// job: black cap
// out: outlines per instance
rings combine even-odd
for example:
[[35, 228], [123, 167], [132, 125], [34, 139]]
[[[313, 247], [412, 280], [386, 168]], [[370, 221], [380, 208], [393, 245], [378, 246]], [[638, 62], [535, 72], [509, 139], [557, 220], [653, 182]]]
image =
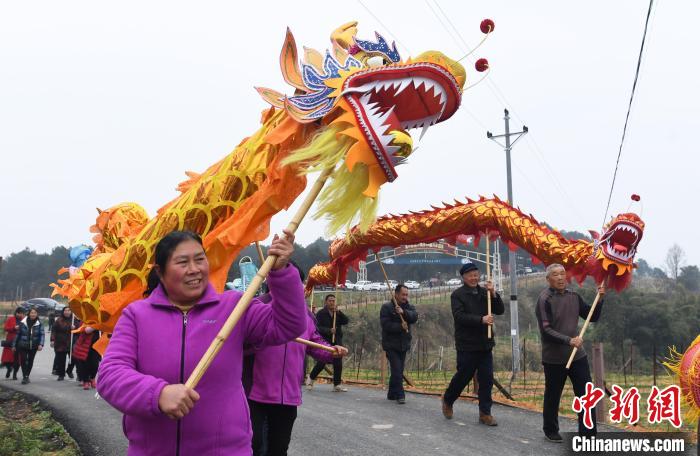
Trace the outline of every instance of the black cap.
[[470, 262], [463, 264], [461, 268], [460, 269], [460, 275], [464, 275], [466, 273], [471, 272], [469, 271], [479, 270], [477, 266], [473, 263]]

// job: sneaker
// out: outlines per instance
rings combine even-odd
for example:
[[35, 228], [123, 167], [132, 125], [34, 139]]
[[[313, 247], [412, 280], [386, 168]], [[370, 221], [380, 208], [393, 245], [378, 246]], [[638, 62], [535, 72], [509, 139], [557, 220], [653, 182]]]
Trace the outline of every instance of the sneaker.
[[555, 433], [545, 434], [546, 441], [547, 440], [556, 443], [560, 443], [564, 442], [562, 436], [557, 432], [553, 432]]
[[27, 384], [29, 383], [29, 379], [25, 377], [24, 377], [21, 382], [22, 385]]
[[406, 402], [405, 398], [399, 398], [396, 400], [397, 404], [398, 404], [402, 405], [406, 403]]
[[94, 389], [96, 389], [96, 380], [94, 379], [93, 378], [90, 382], [91, 387]]
[[74, 379], [74, 373], [73, 375], [72, 371], [68, 371], [66, 372], [67, 376], [71, 379]]
[[83, 390], [89, 390], [91, 386], [90, 382], [83, 382]]
[[334, 392], [347, 392], [348, 390], [348, 389], [343, 387], [340, 385], [335, 385], [333, 389]]
[[305, 380], [304, 385], [305, 385], [307, 390], [312, 390], [313, 388], [314, 380], [311, 379], [309, 375], [307, 375]]
[[64, 376], [59, 376], [57, 379], [57, 381], [64, 381]]
[[6, 374], [5, 378], [8, 379], [10, 378], [11, 370], [9, 369], [8, 368]]
[[487, 415], [480, 412], [479, 421], [482, 424], [489, 426], [497, 426], [498, 424], [494, 417], [491, 415]]
[[447, 404], [443, 398], [441, 402], [442, 402], [442, 410], [443, 416], [447, 419], [452, 419], [453, 417], [453, 409], [452, 405]]

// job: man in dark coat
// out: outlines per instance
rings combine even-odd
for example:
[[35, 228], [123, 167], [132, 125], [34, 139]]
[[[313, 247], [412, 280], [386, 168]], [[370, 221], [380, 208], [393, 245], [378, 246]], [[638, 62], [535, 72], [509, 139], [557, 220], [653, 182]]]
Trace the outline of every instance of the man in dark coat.
[[[541, 292], [536, 307], [536, 315], [541, 335], [542, 362], [545, 376], [545, 387], [543, 407], [543, 429], [546, 439], [560, 444], [563, 440], [559, 433], [558, 414], [561, 396], [567, 377], [570, 379], [576, 396], [581, 396], [585, 394], [586, 383], [591, 382], [590, 370], [582, 338], [578, 337], [578, 326], [579, 318], [586, 318], [591, 308], [578, 294], [567, 289], [567, 273], [561, 264], [550, 264], [545, 271], [549, 287]], [[592, 410], [593, 428], [589, 429], [584, 425], [583, 412], [578, 414], [578, 422], [579, 436], [596, 436], [596, 411]], [[605, 293], [605, 286], [601, 285], [598, 289], [601, 299], [591, 317], [591, 322], [597, 322], [601, 314], [603, 305], [602, 298]], [[566, 365], [573, 347], [577, 347], [577, 354], [568, 371]]]
[[[324, 300], [324, 307], [316, 313], [317, 331], [328, 342], [332, 345], [342, 346], [343, 333], [342, 326], [347, 325], [349, 321], [348, 317], [341, 311], [337, 309], [336, 302], [336, 298], [334, 294], [327, 294]], [[333, 358], [333, 374], [334, 392], [347, 392], [347, 389], [342, 386], [342, 357]], [[313, 383], [317, 377], [327, 364], [321, 361], [317, 361], [309, 376], [306, 381], [307, 389], [313, 389]]]
[[415, 308], [408, 301], [408, 288], [403, 284], [398, 284], [394, 291], [394, 300], [383, 304], [380, 310], [380, 322], [382, 330], [382, 345], [390, 366], [390, 378], [387, 400], [396, 400], [398, 404], [405, 404], [405, 392], [403, 386], [403, 375], [406, 353], [410, 349], [411, 339], [410, 325], [415, 324], [418, 319], [418, 314]]
[[[488, 338], [488, 327], [493, 325], [493, 314], [500, 315], [504, 314], [504, 304], [499, 294], [495, 292], [492, 282], [488, 281], [485, 288], [479, 285], [480, 271], [474, 263], [465, 263], [460, 270], [464, 285], [451, 293], [451, 305], [455, 330], [455, 342], [457, 353], [457, 370], [443, 396], [442, 405], [443, 415], [450, 420], [453, 415], [453, 405], [476, 372], [478, 381], [479, 415], [479, 422], [489, 426], [496, 426], [497, 422], [491, 414], [492, 399], [491, 392], [493, 384], [493, 363], [492, 350], [495, 344], [494, 337]], [[488, 314], [487, 293], [491, 295], [492, 314]]]

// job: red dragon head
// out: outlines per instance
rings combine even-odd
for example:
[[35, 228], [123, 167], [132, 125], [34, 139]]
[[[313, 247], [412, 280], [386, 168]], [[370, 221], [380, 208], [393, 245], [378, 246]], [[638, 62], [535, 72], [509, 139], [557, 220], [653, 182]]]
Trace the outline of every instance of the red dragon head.
[[587, 264], [588, 273], [599, 283], [608, 277], [608, 286], [617, 290], [625, 288], [631, 280], [632, 272], [634, 268], [634, 258], [637, 252], [637, 248], [642, 237], [645, 225], [639, 216], [633, 213], [624, 213], [616, 216], [605, 226], [601, 236], [596, 231], [591, 231], [594, 241], [594, 248], [593, 253]]

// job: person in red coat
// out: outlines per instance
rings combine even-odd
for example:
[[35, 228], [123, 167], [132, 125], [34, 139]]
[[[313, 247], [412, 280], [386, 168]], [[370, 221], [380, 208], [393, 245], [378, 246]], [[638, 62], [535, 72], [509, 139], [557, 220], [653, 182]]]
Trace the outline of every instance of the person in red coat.
[[1, 359], [2, 364], [7, 369], [5, 378], [9, 378], [11, 373], [13, 374], [13, 380], [17, 380], [17, 373], [19, 369], [19, 361], [15, 351], [13, 351], [11, 342], [16, 338], [19, 330], [19, 325], [21, 321], [25, 316], [25, 311], [22, 307], [18, 307], [15, 311], [14, 315], [7, 318], [4, 325], [6, 344], [3, 344], [3, 349]]

